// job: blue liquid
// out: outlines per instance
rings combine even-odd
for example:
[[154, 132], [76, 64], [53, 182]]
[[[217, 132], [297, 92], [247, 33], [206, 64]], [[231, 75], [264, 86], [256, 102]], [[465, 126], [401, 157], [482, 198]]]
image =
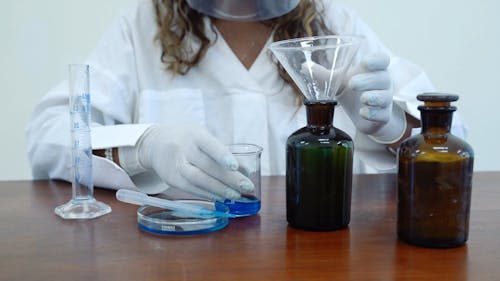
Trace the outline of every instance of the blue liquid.
[[261, 206], [261, 201], [255, 197], [250, 195], [247, 195], [235, 201], [232, 201], [227, 199], [223, 202], [229, 209], [229, 213], [233, 214], [239, 217], [244, 216], [248, 216], [256, 214], [260, 210]]

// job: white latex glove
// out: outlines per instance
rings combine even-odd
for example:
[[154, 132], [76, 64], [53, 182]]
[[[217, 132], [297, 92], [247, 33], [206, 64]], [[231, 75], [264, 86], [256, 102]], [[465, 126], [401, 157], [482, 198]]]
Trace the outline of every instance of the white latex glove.
[[[253, 183], [238, 171], [238, 163], [229, 150], [207, 131], [201, 127], [152, 126], [145, 131], [138, 141], [135, 147], [120, 152], [120, 162], [126, 171], [133, 174], [147, 170], [155, 172], [168, 185], [211, 200], [236, 199], [241, 198], [241, 192], [248, 193], [254, 189]], [[126, 167], [135, 162], [135, 172], [131, 172]]]
[[347, 83], [343, 85], [343, 89], [337, 96], [338, 103], [343, 107], [358, 130], [363, 133], [370, 136], [376, 142], [385, 144], [394, 143], [402, 137], [406, 129], [406, 117], [404, 111], [397, 106], [393, 106], [393, 91], [391, 75], [387, 70], [390, 62], [390, 57], [382, 53], [375, 53], [367, 55], [363, 58], [360, 64], [347, 73], [346, 79]]

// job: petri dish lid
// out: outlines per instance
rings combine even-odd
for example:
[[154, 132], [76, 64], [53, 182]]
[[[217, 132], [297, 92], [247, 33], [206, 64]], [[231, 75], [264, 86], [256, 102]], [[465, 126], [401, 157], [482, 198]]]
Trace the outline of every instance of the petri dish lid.
[[[149, 233], [161, 235], [172, 235], [176, 236], [193, 235], [209, 233], [222, 229], [228, 225], [230, 219], [219, 217], [202, 217], [190, 216], [186, 214], [166, 209], [146, 205], [141, 207], [137, 211], [137, 220], [139, 229]], [[229, 212], [229, 208], [220, 202], [215, 202], [199, 200], [177, 200], [181, 202], [198, 205], [206, 208], [223, 212]]]

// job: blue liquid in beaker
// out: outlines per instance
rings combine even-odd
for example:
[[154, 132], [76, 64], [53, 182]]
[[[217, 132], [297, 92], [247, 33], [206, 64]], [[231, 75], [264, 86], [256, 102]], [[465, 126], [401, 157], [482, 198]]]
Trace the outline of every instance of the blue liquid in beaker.
[[261, 201], [254, 196], [250, 195], [243, 195], [240, 199], [236, 200], [231, 200], [225, 199], [224, 204], [229, 208], [229, 212], [239, 217], [244, 216], [248, 216], [256, 214], [260, 210], [261, 206]]

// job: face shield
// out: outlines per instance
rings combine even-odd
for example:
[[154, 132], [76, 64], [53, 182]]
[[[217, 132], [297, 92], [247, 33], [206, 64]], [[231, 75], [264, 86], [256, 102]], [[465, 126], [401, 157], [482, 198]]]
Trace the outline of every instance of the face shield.
[[258, 21], [265, 20], [281, 16], [293, 10], [301, 0], [186, 0], [190, 7], [200, 12], [209, 16], [221, 19], [239, 21]]

